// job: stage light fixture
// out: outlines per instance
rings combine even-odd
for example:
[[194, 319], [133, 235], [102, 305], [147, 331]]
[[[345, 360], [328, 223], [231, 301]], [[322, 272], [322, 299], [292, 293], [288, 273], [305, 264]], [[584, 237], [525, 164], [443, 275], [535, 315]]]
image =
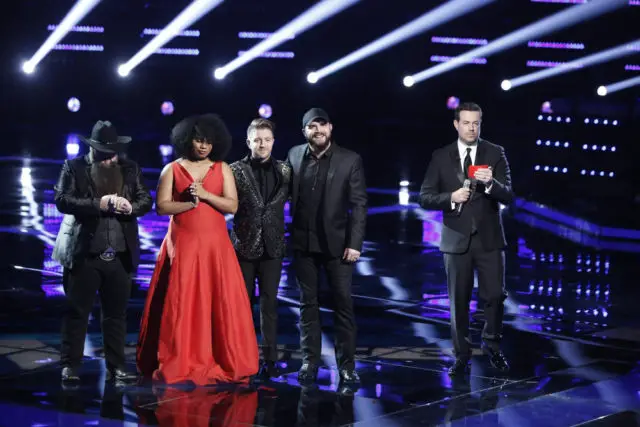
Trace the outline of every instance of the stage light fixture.
[[316, 72], [310, 72], [307, 76], [307, 80], [309, 83], [314, 84], [318, 82], [318, 76]]
[[259, 107], [258, 111], [259, 115], [263, 118], [268, 119], [272, 116], [272, 107], [268, 104], [261, 104]]
[[227, 74], [223, 68], [216, 68], [214, 72], [214, 77], [219, 80], [221, 80], [225, 78]]
[[121, 64], [118, 68], [118, 74], [122, 77], [126, 77], [129, 75], [130, 71], [128, 68], [125, 64]]
[[200, 19], [222, 3], [225, 0], [194, 0], [185, 8], [164, 28], [151, 40], [141, 49], [125, 63], [119, 66], [117, 73], [124, 77], [131, 71], [151, 55], [155, 53], [171, 40], [182, 33], [185, 29]]
[[[546, 69], [510, 79], [514, 88], [524, 85], [536, 82], [559, 75], [565, 74], [580, 69], [612, 61], [618, 58], [633, 54], [640, 49], [640, 38], [632, 41], [576, 59], [572, 61], [564, 63], [558, 63], [538, 64], [538, 66], [546, 66]], [[607, 92], [612, 92], [607, 86]], [[530, 66], [530, 60], [527, 65]]]
[[[471, 50], [447, 62], [432, 67], [412, 75], [414, 82], [421, 82], [469, 63], [472, 58], [487, 57], [504, 51], [531, 39], [543, 36], [586, 21], [597, 16], [612, 12], [627, 5], [627, 0], [593, 0], [582, 5], [566, 9], [521, 28], [492, 41], [488, 44]], [[513, 87], [518, 86], [512, 81]]]
[[403, 80], [403, 83], [405, 87], [411, 87], [415, 84], [415, 80], [410, 76], [406, 76]]
[[257, 58], [266, 52], [289, 40], [297, 35], [309, 30], [315, 26], [348, 8], [360, 2], [360, 0], [323, 0], [318, 2], [291, 21], [238, 57], [214, 71], [214, 76], [218, 79], [222, 78]]
[[[496, 0], [450, 0], [416, 18], [328, 65], [316, 70], [319, 79], [323, 78], [356, 63], [381, 52], [407, 40], [472, 12], [492, 3]], [[457, 44], [487, 44], [487, 39], [478, 39], [447, 37], [432, 37], [432, 43]]]
[[80, 21], [97, 6], [100, 0], [78, 0], [59, 24], [55, 28], [45, 41], [23, 67], [23, 71], [28, 74], [32, 73], [37, 65], [67, 34]]
[[67, 102], [67, 107], [69, 111], [74, 112], [74, 113], [79, 111], [81, 107], [81, 103], [79, 99], [75, 97], [71, 97]]
[[35, 70], [35, 65], [29, 61], [25, 61], [23, 64], [22, 69], [25, 74], [32, 74]]
[[161, 110], [162, 114], [166, 116], [168, 115], [172, 115], [174, 111], [174, 106], [172, 102], [170, 101], [164, 101], [161, 105]]

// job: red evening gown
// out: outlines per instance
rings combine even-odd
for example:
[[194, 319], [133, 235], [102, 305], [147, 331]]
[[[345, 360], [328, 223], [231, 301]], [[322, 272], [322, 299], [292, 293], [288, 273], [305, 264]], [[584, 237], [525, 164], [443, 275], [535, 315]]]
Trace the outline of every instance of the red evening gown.
[[[245, 382], [258, 371], [259, 355], [250, 305], [243, 277], [228, 233], [224, 215], [202, 200], [196, 208], [171, 217], [167, 234], [162, 244], [150, 285], [142, 318], [137, 350], [137, 363], [140, 374], [167, 383], [192, 382], [199, 385], [213, 384], [223, 382]], [[174, 183], [173, 201], [191, 200], [187, 190], [194, 179], [183, 166], [175, 161], [172, 165]], [[207, 172], [203, 181], [204, 188], [212, 194], [221, 195], [223, 186], [222, 165], [215, 162]]]

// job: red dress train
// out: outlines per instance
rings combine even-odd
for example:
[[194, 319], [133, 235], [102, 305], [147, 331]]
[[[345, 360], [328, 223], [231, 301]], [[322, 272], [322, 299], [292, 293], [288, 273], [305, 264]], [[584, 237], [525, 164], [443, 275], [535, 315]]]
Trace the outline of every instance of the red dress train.
[[[229, 237], [224, 215], [206, 203], [200, 202], [196, 208], [171, 217], [168, 231], [162, 244], [150, 284], [142, 319], [137, 351], [138, 369], [142, 375], [168, 383], [191, 382], [202, 385], [224, 382], [245, 382], [258, 371], [259, 356], [249, 299], [235, 252]], [[173, 197], [176, 201], [189, 200], [188, 189], [194, 179], [183, 166], [176, 162], [172, 164], [174, 182]], [[214, 162], [203, 180], [203, 187], [212, 194], [221, 195], [223, 186], [222, 165]]]

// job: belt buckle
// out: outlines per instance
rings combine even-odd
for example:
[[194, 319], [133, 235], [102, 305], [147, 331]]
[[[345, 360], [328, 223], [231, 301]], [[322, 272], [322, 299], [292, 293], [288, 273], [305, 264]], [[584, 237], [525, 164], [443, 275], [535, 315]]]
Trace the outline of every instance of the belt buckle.
[[116, 258], [116, 253], [114, 249], [110, 247], [108, 249], [103, 252], [99, 255], [99, 258], [104, 261], [112, 261]]

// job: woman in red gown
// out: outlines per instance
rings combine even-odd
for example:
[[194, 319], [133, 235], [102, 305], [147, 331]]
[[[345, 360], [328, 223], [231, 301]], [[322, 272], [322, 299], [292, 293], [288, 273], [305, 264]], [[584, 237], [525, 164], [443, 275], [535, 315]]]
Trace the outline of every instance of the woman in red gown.
[[142, 375], [167, 383], [191, 382], [202, 385], [224, 382], [247, 382], [258, 370], [259, 356], [249, 300], [241, 271], [228, 233], [224, 214], [235, 213], [238, 204], [234, 178], [229, 166], [221, 160], [230, 148], [231, 136], [221, 119], [214, 114], [186, 118], [174, 127], [171, 138], [180, 158], [166, 166], [160, 176], [156, 205], [158, 214], [171, 216], [168, 232], [162, 244], [150, 284], [142, 319], [137, 351], [138, 369]]

